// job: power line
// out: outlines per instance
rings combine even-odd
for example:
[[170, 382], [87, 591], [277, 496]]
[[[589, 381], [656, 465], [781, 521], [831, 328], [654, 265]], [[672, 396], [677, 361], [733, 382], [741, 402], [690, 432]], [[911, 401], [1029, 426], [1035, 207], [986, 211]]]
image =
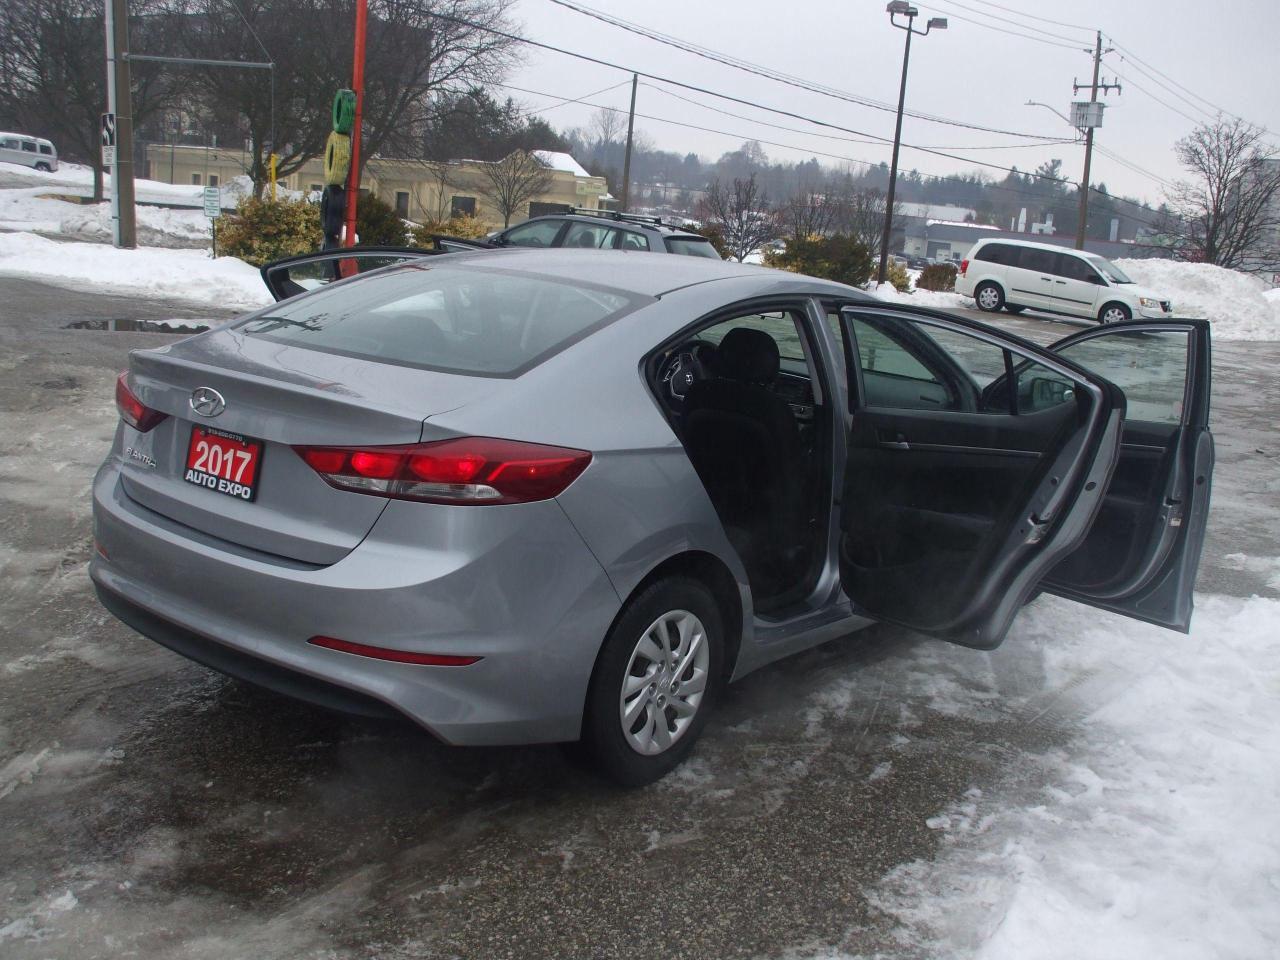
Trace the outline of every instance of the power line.
[[[720, 64], [807, 91], [882, 111], [897, 114], [896, 105], [829, 87], [772, 69], [768, 69], [719, 52], [567, 0], [549, 0], [554, 4], [626, 31]], [[1003, 135], [1033, 139], [1043, 139], [1043, 135], [998, 129], [919, 112], [904, 111], [905, 115], [921, 120]]]
[[[1076, 50], [1084, 41], [1049, 31], [967, 6], [955, 0], [947, 0], [947, 4], [978, 16], [1000, 21], [1053, 39], [1056, 46], [1066, 46]], [[942, 8], [939, 12], [947, 13], [951, 16], [985, 27], [1029, 39], [1049, 42], [1038, 37], [1001, 28], [981, 20], [975, 20]], [[935, 9], [934, 5], [919, 3], [918, 5], [926, 9]]]
[[[689, 104], [723, 115], [748, 122], [789, 132], [838, 141], [872, 145], [880, 145], [885, 141], [879, 138], [875, 139], [851, 138], [813, 132], [785, 126], [727, 111], [675, 93], [655, 84], [643, 83], [644, 87]], [[972, 150], [1034, 148], [1050, 145], [1074, 143], [1075, 141], [1062, 138], [1054, 138], [1030, 143], [1008, 145], [970, 146], [965, 145], [951, 146], [931, 146], [930, 149], [967, 151]]]
[[546, 106], [533, 111], [524, 112], [525, 117], [530, 116], [571, 104], [577, 103], [581, 103], [588, 98], [597, 96], [602, 94], [619, 88], [628, 84], [630, 80], [625, 80], [618, 83], [602, 89], [584, 95], [580, 97], [564, 99], [557, 103]]
[[1213, 103], [1150, 64], [1140, 58], [1130, 50], [1118, 42], [1114, 37], [1110, 37], [1110, 42], [1121, 52], [1123, 57], [1134, 63], [1135, 67], [1145, 66], [1152, 71], [1167, 80], [1175, 86], [1204, 103], [1216, 113], [1221, 113], [1236, 117], [1242, 120], [1246, 119]]
[[1172, 185], [1169, 181], [1131, 161], [1130, 161], [1099, 145], [1095, 144], [1095, 150], [1117, 163], [1142, 176], [1167, 188]]
[[1114, 64], [1108, 63], [1113, 73], [1126, 84], [1131, 86], [1167, 109], [1183, 117], [1194, 124], [1198, 124], [1202, 122], [1199, 118], [1194, 117], [1169, 103], [1123, 74], [1121, 74]]
[[984, 6], [991, 7], [1015, 14], [1022, 17], [1048, 23], [1057, 26], [1080, 30], [1093, 33], [1096, 28], [1052, 19], [1025, 12], [988, 0], [970, 0]]
[[1062, 42], [1012, 30], [981, 20], [966, 16], [944, 7], [930, 4], [918, 3], [918, 7], [946, 14], [952, 18], [967, 22], [986, 29], [1060, 48], [1074, 50], [1083, 49], [1073, 42]]

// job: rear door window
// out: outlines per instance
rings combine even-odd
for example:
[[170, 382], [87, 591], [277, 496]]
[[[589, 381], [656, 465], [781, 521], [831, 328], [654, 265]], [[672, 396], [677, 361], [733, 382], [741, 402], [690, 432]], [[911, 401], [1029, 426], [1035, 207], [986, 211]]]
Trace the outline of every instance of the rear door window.
[[1025, 247], [1020, 250], [1018, 266], [1024, 269], [1039, 272], [1045, 274], [1055, 274], [1057, 269], [1057, 254], [1052, 251]]
[[650, 251], [650, 246], [649, 241], [647, 237], [641, 234], [628, 231], [624, 231], [621, 235], [620, 249], [627, 251]]
[[515, 376], [621, 315], [644, 299], [607, 287], [558, 281], [497, 270], [428, 265], [417, 260], [374, 276], [334, 285], [277, 304], [265, 313], [237, 324], [239, 333], [300, 347], [399, 365], [486, 376]]
[[47, 144], [39, 144], [39, 153], [47, 155], [52, 155], [53, 151], [52, 146]]
[[37, 152], [36, 144], [32, 141], [22, 141], [21, 146], [23, 152], [33, 153]]
[[613, 249], [617, 239], [617, 231], [602, 225], [579, 222], [573, 222], [569, 227], [561, 246], [573, 248], [598, 249]]
[[701, 237], [667, 237], [665, 242], [670, 253], [714, 259], [721, 259], [715, 248], [709, 240]]

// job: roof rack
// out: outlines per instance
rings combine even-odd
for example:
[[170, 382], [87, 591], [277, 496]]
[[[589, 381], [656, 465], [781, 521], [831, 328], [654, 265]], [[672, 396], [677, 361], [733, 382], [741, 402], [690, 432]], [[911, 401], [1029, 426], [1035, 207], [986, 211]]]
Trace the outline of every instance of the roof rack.
[[577, 215], [591, 216], [623, 222], [646, 223], [661, 226], [670, 226], [659, 217], [655, 217], [626, 213], [618, 211], [592, 208], [571, 207], [569, 213]]

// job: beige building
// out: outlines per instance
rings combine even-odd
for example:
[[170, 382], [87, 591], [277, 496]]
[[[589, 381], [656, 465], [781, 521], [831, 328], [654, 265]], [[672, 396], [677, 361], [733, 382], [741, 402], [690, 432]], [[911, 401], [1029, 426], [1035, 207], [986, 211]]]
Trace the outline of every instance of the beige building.
[[[403, 218], [417, 222], [463, 214], [477, 216], [491, 228], [502, 228], [503, 215], [484, 194], [488, 181], [484, 173], [485, 161], [468, 160], [433, 162], [373, 157], [365, 166], [362, 186], [398, 210]], [[167, 183], [224, 187], [247, 171], [248, 156], [240, 151], [196, 146], [152, 144], [148, 146], [146, 178]], [[512, 217], [512, 224], [531, 216], [561, 211], [568, 206], [596, 209], [611, 200], [604, 177], [593, 177], [567, 153], [535, 150], [535, 155], [546, 164], [551, 177], [549, 189], [522, 206]], [[317, 157], [278, 182], [283, 189], [312, 192], [323, 189], [323, 160]]]

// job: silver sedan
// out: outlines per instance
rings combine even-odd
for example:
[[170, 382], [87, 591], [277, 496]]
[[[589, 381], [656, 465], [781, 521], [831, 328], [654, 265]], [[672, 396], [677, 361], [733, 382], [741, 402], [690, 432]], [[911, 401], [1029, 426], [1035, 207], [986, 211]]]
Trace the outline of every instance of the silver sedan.
[[293, 696], [357, 713], [406, 715], [445, 742], [464, 745], [579, 741], [605, 774], [633, 786], [657, 779], [688, 755], [723, 685], [773, 660], [883, 619], [979, 649], [998, 646], [1021, 604], [1042, 590], [1185, 631], [1207, 512], [1213, 453], [1208, 425], [1209, 337], [1203, 320], [1137, 321], [1079, 333], [1046, 350], [983, 324], [938, 312], [885, 304], [839, 283], [712, 260], [588, 251], [354, 252], [301, 256], [263, 269], [278, 304], [198, 336], [133, 354], [118, 382], [119, 431], [93, 486], [95, 550], [90, 572], [104, 606], [143, 634], [205, 665]]

